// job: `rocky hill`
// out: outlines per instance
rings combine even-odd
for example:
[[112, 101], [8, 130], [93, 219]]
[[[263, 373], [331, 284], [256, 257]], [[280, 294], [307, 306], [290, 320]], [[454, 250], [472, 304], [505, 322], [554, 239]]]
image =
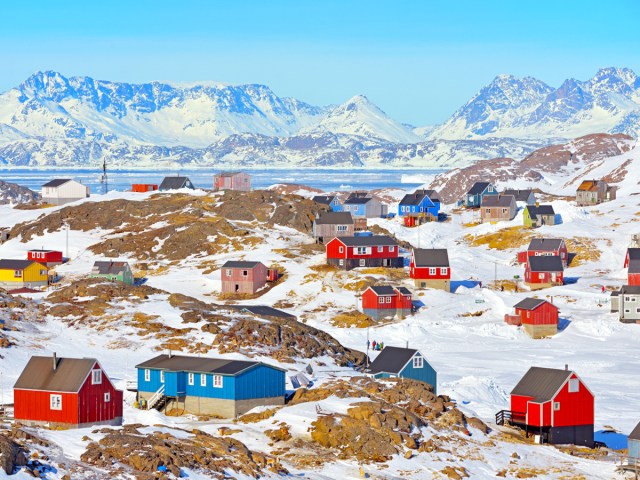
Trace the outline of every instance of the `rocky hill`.
[[21, 185], [0, 180], [0, 204], [16, 204], [27, 203], [39, 200], [41, 195]]

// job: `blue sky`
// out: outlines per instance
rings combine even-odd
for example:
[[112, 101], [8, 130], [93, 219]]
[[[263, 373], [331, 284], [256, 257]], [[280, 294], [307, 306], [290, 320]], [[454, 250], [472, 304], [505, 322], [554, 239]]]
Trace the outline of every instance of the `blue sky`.
[[314, 104], [340, 103], [356, 94], [364, 94], [395, 119], [419, 126], [442, 122], [498, 73], [534, 76], [556, 87], [566, 78], [588, 79], [602, 66], [626, 66], [640, 72], [640, 41], [637, 32], [640, 4], [637, 0], [608, 2], [524, 0], [484, 1], [475, 0], [441, 1], [283, 1], [273, 0], [251, 1], [166, 1], [162, 0], [31, 2], [7, 0], [0, 3], [0, 92], [17, 85], [35, 71], [51, 69], [67, 75], [86, 75], [102, 79], [133, 82], [156, 80], [190, 81], [211, 80], [233, 83], [264, 83], [281, 96], [292, 96]]

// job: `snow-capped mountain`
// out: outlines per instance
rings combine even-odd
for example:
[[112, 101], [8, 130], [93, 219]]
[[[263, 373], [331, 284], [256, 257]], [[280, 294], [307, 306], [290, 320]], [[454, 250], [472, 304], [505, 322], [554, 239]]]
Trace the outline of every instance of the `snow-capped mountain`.
[[537, 138], [543, 137], [568, 139], [591, 133], [623, 133], [636, 137], [640, 132], [640, 79], [632, 70], [624, 68], [607, 68], [599, 70], [593, 78], [583, 81], [568, 78], [559, 88], [553, 88], [540, 81], [530, 77], [520, 79], [507, 75], [499, 75], [488, 85], [484, 87], [446, 122], [429, 133], [430, 138], [469, 139], [488, 137]]

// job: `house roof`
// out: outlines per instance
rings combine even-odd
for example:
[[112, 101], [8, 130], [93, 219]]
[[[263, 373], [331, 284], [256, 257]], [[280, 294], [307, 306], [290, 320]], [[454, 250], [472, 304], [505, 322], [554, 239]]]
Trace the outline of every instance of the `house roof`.
[[354, 224], [352, 216], [350, 212], [319, 212], [318, 216], [315, 220], [316, 225], [343, 225]]
[[414, 349], [395, 347], [385, 347], [371, 364], [367, 372], [374, 374], [382, 372], [398, 374], [409, 361], [418, 351]]
[[369, 197], [354, 197], [353, 198], [349, 198], [344, 202], [345, 206], [347, 204], [353, 205], [351, 204], [365, 204], [373, 200], [373, 198]]
[[545, 303], [547, 303], [546, 300], [537, 298], [525, 298], [514, 306], [514, 308], [526, 310], [534, 310]]
[[370, 198], [371, 196], [369, 192], [365, 191], [353, 191], [355, 192], [351, 192], [347, 198], [347, 199], [360, 198]]
[[53, 357], [36, 356], [32, 356], [22, 372], [14, 386], [14, 389], [37, 390], [61, 392], [78, 392], [86, 379], [97, 360], [90, 358], [58, 358], [56, 370], [53, 369]]
[[129, 268], [129, 263], [122, 261], [95, 261], [93, 267], [94, 271], [97, 269], [97, 273], [101, 275], [116, 275], [125, 271]]
[[555, 213], [552, 205], [541, 205], [537, 206], [529, 205], [525, 208], [529, 211], [529, 215], [531, 219], [536, 219], [538, 215], [555, 215]]
[[522, 190], [516, 189], [507, 189], [502, 193], [505, 195], [511, 195], [515, 197], [516, 201], [524, 202], [528, 201], [529, 197], [533, 194], [533, 189], [526, 189]]
[[435, 190], [419, 189], [414, 192], [406, 195], [403, 198], [400, 202], [401, 205], [419, 205], [423, 201], [425, 197], [429, 199], [432, 203], [435, 201], [441, 201], [438, 194]]
[[554, 255], [552, 256], [529, 256], [528, 259], [529, 267], [530, 271], [535, 272], [560, 272], [564, 271], [564, 267], [561, 258], [558, 256]]
[[515, 197], [512, 195], [508, 195], [501, 194], [497, 195], [488, 195], [483, 197], [481, 205], [483, 207], [508, 207], [515, 202]]
[[551, 238], [533, 238], [530, 242], [528, 250], [541, 251], [557, 251], [561, 246], [564, 242], [562, 239]]
[[250, 269], [254, 268], [263, 262], [257, 261], [227, 261], [222, 266], [222, 268], [233, 268]]
[[233, 306], [231, 307], [240, 311], [247, 311], [253, 314], [260, 316], [295, 319], [296, 316], [278, 309], [274, 308], [270, 306], [262, 305], [242, 305], [238, 306]]
[[598, 189], [598, 184], [602, 181], [600, 180], [584, 180], [579, 186], [577, 190], [580, 191], [594, 191]]
[[629, 261], [628, 269], [628, 273], [631, 274], [636, 274], [640, 273], [640, 259], [633, 259]]
[[474, 195], [481, 193], [490, 185], [490, 182], [475, 182], [471, 188], [467, 193], [467, 194]]
[[32, 260], [12, 259], [0, 259], [0, 270], [23, 270], [28, 267], [32, 264], [37, 262]]
[[337, 239], [347, 246], [397, 246], [397, 242], [389, 236], [383, 235], [375, 235], [371, 236], [352, 236], [340, 237]]
[[630, 294], [635, 295], [640, 294], [640, 285], [623, 285], [620, 290], [621, 295], [622, 294]]
[[415, 266], [420, 268], [425, 267], [449, 267], [448, 249], [426, 249], [414, 248], [413, 250], [414, 262]]
[[333, 195], [317, 195], [312, 198], [312, 200], [318, 203], [329, 205], [330, 205], [333, 200], [336, 197]]
[[404, 287], [395, 287], [383, 285], [384, 286], [370, 286], [369, 288], [378, 296], [388, 296], [395, 295], [398, 291], [403, 295], [412, 295], [411, 291]]
[[166, 176], [163, 180], [159, 188], [161, 190], [165, 190], [178, 189], [183, 188], [188, 180], [188, 177], [178, 176]]
[[554, 396], [566, 381], [574, 372], [567, 370], [536, 367], [531, 367], [511, 392], [511, 395], [527, 396], [532, 397], [537, 402], [544, 402], [552, 400]]
[[640, 440], [640, 423], [638, 423], [631, 433], [630, 433], [628, 438], [631, 440]]
[[42, 185], [44, 187], [57, 187], [62, 185], [72, 180], [73, 179], [54, 179]]
[[636, 247], [630, 247], [627, 249], [627, 253], [629, 260], [640, 260], [640, 248]]
[[46, 253], [57, 252], [59, 251], [47, 249], [30, 249], [29, 252], [42, 252]]
[[[162, 354], [135, 366], [138, 368], [145, 368], [169, 371], [183, 371], [190, 372], [209, 373], [234, 376], [261, 363], [250, 361], [232, 360], [220, 358], [194, 357], [190, 356]], [[270, 365], [266, 365], [272, 368], [281, 369]]]
[[244, 172], [234, 171], [232, 172], [221, 172], [217, 174], [216, 175], [216, 176], [221, 177], [232, 177], [240, 174]]

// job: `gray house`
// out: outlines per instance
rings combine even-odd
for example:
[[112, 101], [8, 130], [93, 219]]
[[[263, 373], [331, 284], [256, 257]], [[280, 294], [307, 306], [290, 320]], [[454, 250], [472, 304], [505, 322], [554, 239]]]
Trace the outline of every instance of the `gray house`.
[[329, 240], [335, 237], [350, 236], [354, 236], [354, 222], [350, 212], [319, 212], [314, 220], [313, 227], [313, 236], [317, 243], [324, 243], [325, 239]]
[[375, 198], [369, 197], [363, 197], [354, 195], [346, 200], [343, 205], [343, 211], [351, 213], [353, 217], [368, 218], [379, 218], [387, 215], [388, 211], [388, 207]]
[[511, 220], [515, 217], [517, 210], [517, 204], [514, 196], [510, 195], [503, 195], [493, 195], [485, 196], [482, 200], [480, 209], [482, 223], [486, 222], [507, 221]]
[[640, 323], [640, 285], [624, 285], [620, 290], [611, 294], [611, 312], [618, 312], [620, 321], [624, 323]]
[[585, 206], [596, 205], [606, 201], [614, 200], [616, 197], [616, 187], [608, 185], [608, 183], [603, 180], [586, 180], [581, 183], [576, 192], [576, 202], [578, 206]]
[[513, 195], [518, 203], [524, 203], [528, 205], [536, 205], [536, 197], [532, 189], [526, 189], [522, 190], [514, 189], [507, 189], [501, 194], [506, 195]]
[[178, 176], [166, 176], [163, 180], [159, 187], [159, 191], [165, 191], [185, 188], [192, 189], [196, 189], [188, 177]]

